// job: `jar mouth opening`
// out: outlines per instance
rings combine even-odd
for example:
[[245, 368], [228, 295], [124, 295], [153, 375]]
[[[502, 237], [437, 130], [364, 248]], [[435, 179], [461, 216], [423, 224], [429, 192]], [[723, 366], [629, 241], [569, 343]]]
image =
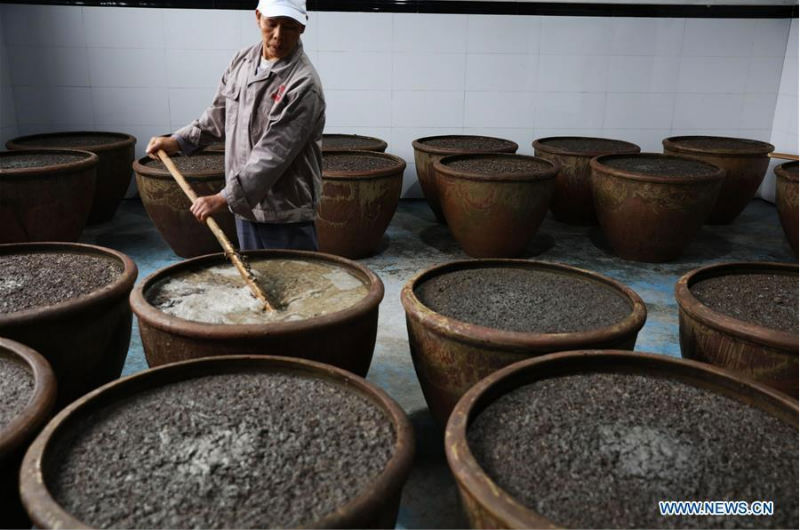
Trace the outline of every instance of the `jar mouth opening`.
[[590, 158], [604, 154], [631, 154], [640, 152], [640, 147], [633, 143], [622, 140], [594, 137], [570, 136], [555, 136], [535, 140], [532, 145], [536, 149], [549, 153], [570, 156], [577, 156]]
[[724, 178], [724, 170], [717, 166], [704, 161], [676, 155], [656, 153], [635, 153], [631, 154], [616, 154], [602, 155], [592, 159], [590, 163], [592, 168], [617, 176], [640, 180], [671, 182], [698, 182], [710, 180], [718, 180]]
[[[591, 344], [608, 340], [609, 334], [621, 336], [634, 330], [638, 331], [645, 323], [646, 309], [642, 300], [633, 290], [614, 280], [593, 272], [561, 264], [515, 259], [482, 259], [449, 262], [421, 271], [404, 286], [401, 292], [401, 302], [407, 315], [419, 320], [447, 336], [455, 336], [462, 341], [480, 346], [488, 344], [510, 349], [544, 347], [550, 348], [560, 344], [569, 349], [574, 349], [576, 344]], [[417, 295], [417, 290], [429, 280], [452, 272], [477, 269], [512, 267], [536, 271], [551, 272], [595, 283], [601, 287], [606, 288], [626, 301], [630, 308], [628, 314], [619, 321], [601, 327], [566, 333], [544, 333], [512, 331], [465, 322], [437, 312], [422, 301]]]
[[[453, 178], [487, 181], [505, 181], [509, 182], [520, 181], [546, 180], [555, 178], [559, 167], [550, 160], [534, 156], [508, 153], [494, 153], [480, 153], [458, 154], [444, 157], [434, 163], [434, 168], [442, 175]], [[530, 166], [529, 168], [520, 169], [514, 168], [503, 168], [502, 165], [513, 165], [515, 161]], [[485, 163], [491, 164], [492, 159], [500, 163], [496, 170], [489, 168], [479, 167]], [[456, 166], [466, 164], [466, 168]], [[477, 168], [468, 167], [477, 164]]]
[[742, 138], [696, 135], [698, 136], [679, 136], [667, 138], [662, 141], [663, 146], [667, 149], [681, 153], [691, 153], [715, 155], [713, 154], [736, 156], [765, 156], [774, 150], [774, 146], [767, 142]]
[[[407, 163], [401, 158], [391, 154], [381, 152], [365, 150], [334, 150], [323, 153], [323, 165], [322, 174], [323, 178], [339, 179], [348, 179], [371, 178], [396, 175], [405, 169]], [[360, 159], [365, 160], [380, 161], [378, 167], [366, 168], [333, 167], [330, 163], [337, 159], [342, 160], [351, 159], [356, 165]], [[329, 163], [326, 168], [326, 161]]]
[[222, 253], [206, 255], [188, 259], [157, 270], [136, 285], [131, 295], [131, 306], [134, 313], [149, 325], [168, 332], [186, 336], [220, 339], [245, 336], [258, 336], [266, 334], [292, 333], [320, 326], [325, 326], [344, 321], [369, 311], [380, 303], [384, 295], [384, 288], [381, 279], [367, 268], [359, 263], [337, 256], [308, 251], [284, 250], [256, 250], [242, 252], [242, 257], [251, 262], [262, 260], [268, 261], [281, 259], [318, 262], [340, 268], [355, 277], [366, 286], [368, 292], [351, 305], [333, 312], [298, 320], [279, 321], [267, 323], [243, 323], [237, 324], [209, 323], [186, 319], [166, 312], [151, 303], [148, 295], [155, 286], [163, 281], [189, 271], [200, 270], [229, 263]]
[[[519, 148], [517, 143], [506, 139], [495, 137], [476, 135], [440, 135], [420, 138], [413, 141], [412, 144], [414, 148], [425, 152], [436, 154], [490, 153], [497, 152], [502, 152], [513, 153]], [[485, 144], [481, 146], [481, 141]], [[436, 145], [437, 143], [445, 145]]]
[[[74, 171], [97, 164], [98, 157], [94, 152], [78, 149], [55, 149], [36, 148], [32, 149], [23, 149], [0, 152], [0, 177], [4, 174], [8, 176], [33, 173]], [[39, 165], [32, 165], [28, 164], [18, 167], [3, 167], [3, 160], [31, 158], [35, 160], [35, 156], [48, 157], [65, 157], [67, 160]]]

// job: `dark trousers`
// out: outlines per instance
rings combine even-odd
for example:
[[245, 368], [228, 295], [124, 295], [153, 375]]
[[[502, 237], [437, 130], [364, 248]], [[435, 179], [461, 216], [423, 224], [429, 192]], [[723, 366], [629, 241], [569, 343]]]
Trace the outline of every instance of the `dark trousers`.
[[241, 250], [272, 249], [289, 249], [318, 251], [318, 245], [316, 229], [313, 221], [294, 223], [264, 223], [252, 222], [235, 216], [237, 234]]

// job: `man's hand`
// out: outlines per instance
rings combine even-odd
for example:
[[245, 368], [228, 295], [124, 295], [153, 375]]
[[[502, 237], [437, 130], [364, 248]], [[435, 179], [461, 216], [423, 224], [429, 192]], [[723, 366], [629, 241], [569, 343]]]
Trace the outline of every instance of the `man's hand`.
[[191, 206], [190, 210], [199, 222], [204, 223], [207, 218], [215, 213], [219, 212], [227, 207], [227, 201], [221, 193], [218, 193], [214, 195], [199, 197]]
[[165, 151], [169, 155], [170, 155], [179, 151], [180, 147], [176, 139], [166, 136], [159, 136], [157, 137], [152, 137], [149, 142], [146, 149], [146, 154], [151, 158], [158, 160], [158, 156], [157, 153], [160, 149]]

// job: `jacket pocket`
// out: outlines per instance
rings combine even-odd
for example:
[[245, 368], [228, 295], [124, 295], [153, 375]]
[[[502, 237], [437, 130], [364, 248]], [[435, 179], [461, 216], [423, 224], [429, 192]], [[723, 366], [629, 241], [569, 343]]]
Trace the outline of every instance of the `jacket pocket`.
[[229, 80], [222, 90], [221, 95], [225, 97], [225, 124], [226, 132], [230, 132], [232, 127], [236, 125], [238, 116], [238, 111], [241, 88], [234, 80]]
[[229, 79], [226, 85], [222, 89], [221, 93], [226, 99], [234, 101], [238, 101], [240, 92], [240, 86], [235, 79]]

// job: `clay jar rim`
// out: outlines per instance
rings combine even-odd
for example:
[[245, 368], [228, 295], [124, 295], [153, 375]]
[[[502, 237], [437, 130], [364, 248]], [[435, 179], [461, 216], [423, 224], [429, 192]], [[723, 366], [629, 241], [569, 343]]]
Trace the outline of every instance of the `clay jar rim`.
[[[322, 147], [322, 153], [330, 153], [346, 151], [365, 151], [382, 152], [386, 150], [388, 146], [387, 142], [377, 137], [365, 136], [354, 134], [334, 133], [326, 134], [323, 134]], [[352, 147], [334, 147], [325, 145], [325, 138], [329, 139], [338, 138], [357, 140], [367, 143], [367, 145], [354, 150]]]
[[401, 158], [395, 155], [380, 152], [365, 150], [341, 150], [337, 151], [327, 151], [323, 153], [323, 158], [326, 156], [343, 156], [347, 155], [377, 158], [381, 158], [393, 161], [395, 165], [377, 169], [369, 170], [350, 171], [340, 170], [323, 170], [322, 175], [323, 180], [327, 179], [339, 181], [342, 180], [367, 180], [395, 176], [403, 173], [406, 167], [406, 162]]
[[[558, 163], [535, 156], [503, 153], [476, 153], [474, 154], [461, 154], [444, 157], [434, 162], [434, 171], [438, 174], [446, 177], [466, 180], [488, 182], [518, 182], [541, 181], [555, 179], [560, 169], [560, 165]], [[463, 160], [500, 159], [502, 158], [513, 159], [529, 159], [545, 165], [540, 171], [532, 170], [528, 172], [500, 173], [480, 173], [454, 169], [449, 164]]]
[[[724, 169], [704, 161], [684, 156], [655, 153], [638, 153], [634, 154], [619, 154], [601, 155], [591, 159], [590, 166], [592, 170], [623, 179], [651, 183], [682, 185], [690, 185], [700, 182], [715, 181], [724, 179], [726, 173]], [[656, 158], [660, 159], [669, 158], [688, 161], [712, 168], [715, 171], [705, 174], [685, 176], [653, 175], [624, 170], [608, 166], [604, 162], [614, 158]]]
[[[469, 154], [476, 153], [514, 153], [518, 150], [519, 146], [516, 142], [502, 138], [480, 135], [435, 135], [416, 139], [411, 142], [414, 149], [430, 154], [441, 155]], [[432, 140], [445, 138], [460, 139], [487, 139], [504, 142], [509, 145], [496, 149], [487, 148], [480, 149], [447, 148], [429, 145], [424, 142]]]
[[303, 359], [266, 355], [243, 355], [239, 356], [217, 356], [173, 363], [143, 371], [108, 383], [83, 396], [68, 406], [49, 422], [27, 451], [22, 464], [20, 486], [22, 501], [37, 526], [44, 529], [62, 526], [68, 528], [90, 528], [69, 513], [52, 497], [43, 473], [45, 452], [51, 451], [60, 434], [87, 415], [111, 403], [118, 403], [127, 397], [152, 389], [202, 376], [226, 373], [251, 373], [255, 371], [267, 373], [286, 372], [313, 377], [332, 383], [349, 392], [355, 391], [382, 411], [395, 430], [395, 442], [392, 456], [380, 474], [364, 488], [362, 493], [319, 520], [310, 522], [308, 527], [328, 528], [353, 527], [355, 517], [372, 510], [404, 482], [412, 464], [415, 450], [412, 424], [399, 405], [380, 388], [360, 377], [337, 367]]
[[[765, 157], [776, 148], [771, 144], [763, 141], [740, 138], [727, 137], [704, 135], [689, 135], [687, 136], [674, 136], [662, 140], [662, 144], [664, 148], [674, 152], [697, 155], [723, 155], [727, 157]], [[680, 143], [693, 139], [717, 139], [742, 142], [744, 144], [754, 144], [749, 147], [744, 145], [740, 148], [704, 148]]]
[[122, 264], [122, 270], [113, 281], [91, 292], [47, 306], [41, 306], [11, 313], [0, 313], [0, 333], [4, 327], [38, 324], [63, 318], [75, 313], [113, 300], [125, 295], [132, 289], [138, 274], [138, 268], [132, 259], [122, 252], [109, 248], [81, 243], [51, 242], [37, 242], [33, 243], [18, 243], [0, 244], [0, 256], [16, 254], [46, 253], [58, 253], [81, 254], [115, 259]]
[[483, 471], [469, 447], [466, 436], [468, 426], [477, 415], [498, 398], [519, 387], [547, 378], [581, 373], [620, 372], [664, 377], [721, 394], [743, 403], [753, 405], [791, 425], [797, 426], [798, 402], [765, 385], [712, 365], [689, 360], [648, 353], [616, 350], [576, 350], [545, 355], [517, 362], [489, 375], [477, 383], [461, 397], [449, 418], [445, 432], [445, 450], [447, 461], [459, 485], [473, 495], [482, 509], [487, 511], [508, 528], [561, 528], [558, 524], [525, 506], [500, 487]]
[[774, 172], [776, 176], [789, 182], [797, 183], [799, 179], [797, 169], [793, 173], [788, 169], [793, 166], [797, 168], [799, 163], [798, 161], [791, 161], [779, 165], [774, 168]]
[[36, 351], [18, 342], [0, 337], [0, 357], [5, 356], [22, 360], [29, 367], [34, 383], [34, 388], [26, 406], [4, 426], [0, 426], [0, 463], [12, 454], [34, 435], [47, 420], [55, 404], [57, 389], [56, 377], [48, 361]]
[[34, 143], [27, 143], [38, 139], [70, 137], [88, 135], [118, 137], [117, 141], [102, 144], [98, 144], [79, 146], [75, 146], [75, 149], [97, 153], [134, 145], [136, 142], [136, 138], [130, 134], [117, 132], [103, 131], [70, 131], [66, 132], [47, 133], [21, 136], [10, 140], [6, 142], [6, 148], [10, 150], [19, 150], [31, 148], [40, 149], [64, 149], [57, 146], [49, 147], [39, 146]]
[[270, 335], [278, 335], [308, 332], [312, 329], [336, 325], [377, 308], [384, 296], [384, 286], [379, 277], [365, 266], [342, 257], [318, 252], [293, 250], [252, 250], [239, 253], [252, 261], [263, 259], [271, 260], [286, 259], [332, 263], [351, 273], [367, 284], [368, 290], [367, 294], [351, 306], [335, 312], [300, 320], [251, 324], [223, 324], [194, 321], [175, 316], [159, 310], [148, 302], [145, 293], [158, 281], [173, 276], [177, 272], [182, 272], [207, 268], [211, 266], [226, 264], [233, 267], [222, 253], [215, 253], [184, 260], [156, 271], [137, 284], [130, 293], [130, 302], [133, 312], [148, 325], [173, 335], [189, 337], [200, 337], [212, 340]]
[[691, 286], [702, 280], [733, 274], [756, 273], [791, 275], [798, 276], [798, 265], [789, 263], [765, 262], [730, 262], [709, 265], [692, 270], [682, 276], [675, 285], [675, 297], [680, 310], [686, 312], [688, 316], [724, 334], [782, 350], [793, 350], [796, 358], [799, 343], [798, 334], [786, 331], [766, 327], [758, 324], [737, 319], [719, 312], [704, 304], [691, 292]]
[[578, 350], [550, 354], [523, 360], [494, 372], [477, 383], [461, 397], [449, 418], [445, 433], [445, 445], [447, 461], [457, 482], [475, 498], [480, 507], [509, 528], [562, 528], [559, 524], [530, 509], [515, 499], [492, 480], [479, 465], [469, 447], [466, 436], [468, 426], [475, 417], [498, 398], [521, 386], [552, 377], [582, 373], [619, 372], [665, 377], [721, 394], [746, 404], [753, 405], [791, 425], [797, 426], [798, 402], [774, 389], [718, 367], [694, 361], [649, 353], [614, 350]]
[[[638, 331], [644, 326], [647, 312], [645, 304], [638, 294], [620, 282], [594, 272], [562, 264], [520, 259], [475, 259], [449, 262], [431, 267], [418, 273], [406, 283], [401, 292], [401, 302], [409, 318], [417, 320], [440, 335], [452, 338], [460, 342], [484, 348], [502, 349], [506, 351], [546, 349], [550, 351], [560, 348], [574, 349], [584, 345], [589, 346]], [[620, 321], [604, 327], [574, 332], [552, 333], [520, 332], [487, 327], [462, 321], [436, 312], [424, 304], [414, 293], [415, 288], [433, 277], [460, 270], [471, 270], [496, 267], [509, 267], [547, 271], [567, 276], [574, 276], [599, 284], [624, 298], [631, 306], [629, 314]]]
[[0, 152], [0, 157], [16, 157], [24, 155], [32, 155], [41, 154], [50, 155], [59, 154], [76, 156], [81, 154], [83, 158], [70, 162], [20, 168], [10, 168], [6, 169], [0, 168], [0, 178], [17, 177], [22, 177], [29, 178], [35, 176], [46, 178], [62, 173], [73, 172], [79, 171], [96, 167], [99, 160], [98, 155], [90, 151], [75, 149], [43, 149], [38, 148], [34, 149], [23, 149]]
[[[532, 146], [535, 150], [539, 150], [549, 154], [585, 158], [591, 158], [606, 154], [637, 154], [641, 152], [641, 148], [637, 145], [627, 141], [614, 139], [594, 137], [572, 136], [553, 136], [537, 139], [532, 142]], [[563, 148], [552, 145], [548, 145], [546, 142], [555, 140], [603, 140], [618, 143], [619, 149], [612, 149], [588, 151], [580, 151]]]
[[[225, 175], [224, 159], [225, 155], [224, 151], [208, 151], [204, 150], [196, 154], [199, 156], [207, 156], [220, 157], [223, 161], [223, 166], [218, 169], [192, 170], [193, 171], [180, 170], [182, 175], [188, 180], [201, 180], [224, 179]], [[155, 168], [147, 164], [157, 162], [148, 156], [145, 156], [133, 161], [133, 168], [134, 172], [144, 177], [152, 178], [162, 180], [173, 180], [173, 178], [167, 169]], [[170, 158], [180, 158], [182, 154], [177, 157]]]

